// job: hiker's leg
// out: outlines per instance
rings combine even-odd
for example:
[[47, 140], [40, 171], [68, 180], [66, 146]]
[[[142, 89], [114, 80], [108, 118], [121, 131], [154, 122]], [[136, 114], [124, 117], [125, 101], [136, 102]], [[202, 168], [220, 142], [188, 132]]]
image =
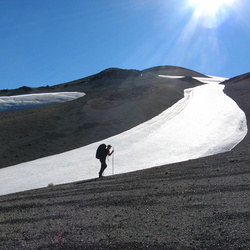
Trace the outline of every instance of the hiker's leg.
[[99, 177], [102, 177], [102, 175], [107, 166], [106, 161], [105, 163], [105, 159], [100, 159], [101, 164], [101, 168], [99, 173]]

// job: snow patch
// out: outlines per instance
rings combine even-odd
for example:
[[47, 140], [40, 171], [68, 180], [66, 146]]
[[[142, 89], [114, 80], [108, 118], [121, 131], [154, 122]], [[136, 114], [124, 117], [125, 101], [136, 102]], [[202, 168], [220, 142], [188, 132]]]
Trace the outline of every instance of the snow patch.
[[179, 76], [165, 75], [157, 75], [160, 77], [167, 78], [176, 79], [180, 79], [185, 77], [183, 76]]
[[[209, 76], [205, 77], [192, 77], [192, 78], [197, 80], [203, 83], [216, 84], [218, 84], [228, 79], [228, 78], [213, 76]], [[166, 78], [175, 79], [180, 79], [186, 77], [184, 76], [179, 76], [163, 75], [159, 75], [157, 76]]]
[[231, 98], [224, 94], [223, 90], [224, 86], [216, 84], [204, 84], [204, 85], [185, 90], [184, 98], [171, 107], [152, 119], [118, 135], [109, 138], [65, 153], [47, 157], [6, 168], [0, 170], [0, 195], [48, 186], [49, 183], [58, 184], [73, 182], [97, 177], [100, 167], [100, 163], [95, 157], [95, 152], [100, 143], [112, 144], [115, 148], [115, 152], [108, 162], [108, 168], [105, 170], [104, 175], [111, 175], [113, 170], [115, 174], [122, 173], [144, 169], [160, 165], [183, 161], [224, 152], [230, 150], [238, 144], [245, 136], [247, 132], [247, 127], [245, 114]]
[[76, 99], [81, 97], [85, 95], [84, 93], [78, 92], [57, 92], [55, 93], [48, 93], [28, 94], [24, 95], [6, 96], [0, 96], [0, 112], [14, 110], [30, 108], [32, 107], [56, 103], [64, 102]]

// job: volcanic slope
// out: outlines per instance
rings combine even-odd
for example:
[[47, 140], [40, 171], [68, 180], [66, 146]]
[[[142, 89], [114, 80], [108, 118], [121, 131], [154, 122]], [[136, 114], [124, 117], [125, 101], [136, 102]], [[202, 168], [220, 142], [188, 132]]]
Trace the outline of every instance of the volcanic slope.
[[[250, 175], [250, 143], [248, 134], [244, 140], [235, 147], [232, 151], [198, 159], [125, 174], [107, 177], [103, 179], [92, 180], [51, 187], [3, 196], [0, 197], [0, 219], [1, 223], [0, 232], [0, 248], [5, 249], [250, 249], [250, 215], [249, 211], [250, 197], [249, 181]], [[230, 80], [226, 83], [225, 92], [235, 100], [244, 111], [249, 123], [249, 103], [250, 93], [248, 89], [248, 78], [235, 83]]]
[[[224, 92], [235, 101], [244, 112], [246, 115], [248, 125], [249, 127], [250, 121], [250, 101], [249, 103], [250, 97], [250, 73], [245, 73], [247, 74], [240, 75], [223, 82], [224, 86], [225, 84]], [[245, 138], [240, 144], [236, 146], [236, 149], [241, 148], [239, 149], [244, 148], [249, 149], [250, 147], [249, 143], [250, 137], [249, 132], [248, 132]]]
[[[2, 91], [0, 93], [5, 95], [20, 94], [72, 91], [86, 92], [86, 96], [69, 102], [48, 105], [34, 108], [0, 113], [0, 130], [1, 146], [0, 150], [1, 168], [74, 149], [109, 137], [127, 130], [159, 114], [171, 106], [183, 97], [184, 89], [195, 87], [202, 83], [191, 77], [207, 77], [199, 73], [187, 69], [171, 66], [160, 66], [141, 71], [135, 70], [126, 70], [114, 68], [107, 69], [95, 75], [67, 83], [52, 86], [48, 86], [35, 89], [33, 88], [23, 87], [16, 90]], [[180, 79], [166, 78], [159, 77], [159, 75], [186, 76]]]

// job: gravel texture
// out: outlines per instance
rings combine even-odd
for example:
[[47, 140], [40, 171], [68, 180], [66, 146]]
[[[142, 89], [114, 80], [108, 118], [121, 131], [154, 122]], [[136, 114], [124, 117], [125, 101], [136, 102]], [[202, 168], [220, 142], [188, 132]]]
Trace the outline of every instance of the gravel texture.
[[238, 152], [237, 151], [149, 169], [135, 172], [57, 186], [52, 186], [42, 189], [8, 195], [0, 197], [0, 249], [250, 249], [250, 199], [249, 181], [250, 177], [250, 157], [248, 152]]

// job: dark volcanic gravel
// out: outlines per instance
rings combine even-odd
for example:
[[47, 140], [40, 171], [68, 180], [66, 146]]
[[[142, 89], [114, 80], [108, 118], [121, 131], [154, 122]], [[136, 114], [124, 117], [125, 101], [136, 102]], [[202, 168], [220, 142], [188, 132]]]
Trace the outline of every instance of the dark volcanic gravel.
[[250, 175], [250, 157], [248, 153], [243, 151], [234, 151], [229, 153], [158, 167], [136, 172], [57, 186], [9, 195], [0, 197], [0, 220], [1, 224], [0, 233], [0, 249], [7, 249], [250, 249], [250, 199], [249, 179]]

